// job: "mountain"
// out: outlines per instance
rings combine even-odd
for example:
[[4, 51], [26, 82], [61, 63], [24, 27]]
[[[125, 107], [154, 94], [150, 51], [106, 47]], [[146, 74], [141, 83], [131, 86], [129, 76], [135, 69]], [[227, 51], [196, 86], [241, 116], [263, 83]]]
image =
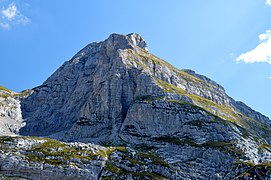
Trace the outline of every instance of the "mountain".
[[[9, 168], [0, 168], [0, 174], [11, 176], [10, 172], [18, 169], [12, 174], [16, 177], [26, 171], [22, 177], [33, 179], [38, 177], [47, 179], [53, 176], [61, 178], [94, 179], [104, 178], [139, 179], [143, 178], [156, 179], [166, 178], [171, 179], [231, 179], [235, 178], [246, 179], [252, 178], [271, 179], [271, 132], [270, 128], [271, 122], [269, 118], [255, 111], [241, 102], [236, 101], [227, 95], [223, 87], [210, 79], [191, 70], [179, 70], [163, 60], [148, 52], [147, 44], [140, 35], [133, 33], [128, 35], [112, 34], [106, 40], [89, 44], [63, 65], [40, 86], [28, 91], [26, 95], [19, 98], [13, 97], [11, 90], [8, 97], [3, 97], [0, 102], [13, 101], [17, 103], [16, 110], [18, 126], [9, 132], [25, 136], [39, 136], [44, 138], [28, 137], [1, 138], [2, 154], [0, 158], [9, 164]], [[5, 113], [0, 120], [12, 124], [16, 118]], [[8, 156], [9, 151], [16, 152], [12, 156]], [[6, 164], [0, 161], [0, 167], [5, 167]], [[0, 104], [1, 109], [8, 107]], [[20, 146], [19, 150], [13, 148]], [[65, 175], [66, 171], [70, 174]]]

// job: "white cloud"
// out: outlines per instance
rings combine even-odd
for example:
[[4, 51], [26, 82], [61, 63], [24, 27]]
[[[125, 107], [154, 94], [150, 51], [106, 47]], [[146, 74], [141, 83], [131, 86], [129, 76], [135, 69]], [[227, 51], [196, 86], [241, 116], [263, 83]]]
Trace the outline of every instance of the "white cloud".
[[271, 77], [268, 78], [271, 80]]
[[10, 3], [7, 8], [2, 8], [0, 12], [0, 27], [3, 29], [9, 29], [12, 25], [19, 24], [26, 24], [30, 22], [30, 19], [22, 14], [18, 9], [15, 3]]
[[259, 35], [259, 39], [261, 42], [265, 41], [269, 39], [271, 35], [271, 30], [267, 30], [266, 33], [262, 34]]
[[11, 3], [8, 8], [2, 10], [1, 12], [4, 17], [5, 18], [9, 20], [13, 20], [18, 13], [19, 13], [15, 4], [13, 3]]
[[[236, 58], [237, 62], [242, 61], [246, 62], [244, 63], [248, 63], [265, 62], [271, 64], [271, 30], [267, 30], [264, 34], [260, 34], [259, 37], [260, 42], [258, 46], [257, 44], [257, 47], [253, 49], [252, 50], [242, 54], [238, 57]], [[271, 0], [269, 0], [270, 2], [271, 5]]]
[[271, 0], [266, 0], [266, 3], [265, 4], [269, 6], [271, 6]]

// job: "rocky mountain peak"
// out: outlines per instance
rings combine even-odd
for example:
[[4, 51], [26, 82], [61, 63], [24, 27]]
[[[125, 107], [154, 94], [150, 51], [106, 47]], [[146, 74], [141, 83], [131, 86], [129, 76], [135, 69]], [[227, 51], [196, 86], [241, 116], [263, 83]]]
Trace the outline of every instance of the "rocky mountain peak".
[[72, 59], [78, 59], [74, 61], [78, 61], [79, 58], [93, 56], [94, 54], [101, 53], [106, 56], [111, 57], [118, 51], [116, 50], [133, 49], [144, 49], [142, 50], [148, 51], [148, 47], [146, 42], [145, 41], [140, 35], [136, 33], [132, 33], [125, 35], [114, 33], [113, 32], [106, 40], [99, 42], [94, 42], [89, 44], [77, 53]]
[[107, 38], [104, 42], [108, 48], [108, 46], [110, 46], [117, 50], [118, 49], [131, 49], [138, 48], [138, 47], [143, 49], [145, 50], [149, 49], [147, 48], [147, 44], [145, 41], [140, 35], [135, 33], [131, 33], [127, 35], [123, 35], [114, 33], [115, 34], [111, 34], [108, 39]]
[[[0, 86], [0, 129], [6, 128], [0, 134], [15, 133], [22, 135], [43, 136], [71, 143], [63, 143], [46, 139], [24, 138], [0, 138], [0, 144], [9, 144], [8, 148], [0, 151], [0, 165], [5, 173], [14, 175], [13, 171], [36, 172], [37, 168], [46, 169], [55, 177], [56, 171], [62, 180], [67, 176], [74, 179], [99, 179], [103, 177], [115, 179], [142, 179], [142, 177], [165, 177], [169, 179], [232, 179], [246, 175], [255, 179], [270, 179], [271, 165], [271, 124], [269, 119], [240, 102], [236, 101], [227, 95], [223, 87], [210, 79], [191, 70], [179, 70], [163, 60], [148, 52], [146, 43], [140, 35], [133, 33], [128, 35], [112, 34], [105, 41], [90, 43], [70, 60], [66, 62], [50, 77], [40, 86], [36, 87], [32, 92], [19, 94], [24, 98], [15, 98], [16, 94]], [[18, 147], [17, 141], [21, 144], [26, 144], [25, 150], [19, 149], [22, 154], [14, 153], [11, 157], [9, 147]], [[32, 175], [31, 179], [41, 179], [47, 175]], [[68, 166], [70, 175], [63, 175], [68, 171], [63, 171]], [[13, 127], [9, 125], [17, 122], [18, 126]], [[27, 173], [24, 177], [28, 177], [32, 173]], [[93, 143], [97, 145], [89, 145], [84, 143]], [[63, 174], [59, 173], [59, 166]], [[45, 165], [50, 164], [50, 169]], [[267, 174], [265, 178], [262, 174]]]
[[129, 40], [130, 42], [131, 40], [134, 45], [139, 47], [147, 51], [148, 51], [148, 47], [146, 42], [145, 41], [139, 34], [135, 33], [131, 33], [126, 36], [130, 39]]

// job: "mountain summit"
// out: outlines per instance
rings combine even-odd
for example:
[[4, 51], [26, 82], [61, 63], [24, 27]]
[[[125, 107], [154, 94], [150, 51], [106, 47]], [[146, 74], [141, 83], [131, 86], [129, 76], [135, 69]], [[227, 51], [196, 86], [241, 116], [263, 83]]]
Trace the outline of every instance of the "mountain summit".
[[[253, 177], [270, 178], [271, 142], [270, 119], [228, 96], [223, 87], [210, 79], [191, 70], [179, 70], [163, 60], [148, 52], [147, 44], [140, 35], [133, 33], [128, 35], [112, 34], [106, 40], [96, 43], [91, 43], [81, 50], [70, 60], [66, 62], [50, 77], [40, 86], [33, 89], [29, 96], [21, 99], [21, 111], [25, 126], [18, 131], [20, 135], [48, 137], [66, 142], [74, 142], [93, 143], [105, 146], [123, 146], [129, 149], [128, 151], [119, 150], [109, 155], [106, 164], [101, 166], [100, 172], [96, 174], [98, 178], [103, 177], [141, 178], [145, 173], [153, 172], [160, 177], [172, 179], [225, 179]], [[151, 164], [147, 162], [146, 158], [150, 159]], [[151, 178], [156, 177], [152, 173]]]
[[[112, 34], [104, 41], [97, 43], [92, 43], [88, 45], [76, 54], [70, 61], [66, 62], [49, 78], [40, 86], [34, 89], [34, 93], [22, 102], [23, 117], [26, 123], [25, 127], [21, 129], [21, 134], [28, 135], [48, 136], [67, 141], [99, 142], [108, 141], [112, 142], [122, 140], [128, 126], [141, 136], [142, 128], [134, 126], [137, 121], [141, 121], [141, 126], [148, 122], [146, 129], [162, 128], [157, 132], [169, 135], [176, 132], [170, 132], [165, 128], [170, 125], [165, 119], [175, 120], [171, 124], [178, 130], [176, 117], [170, 117], [171, 113], [165, 116], [163, 110], [153, 112], [156, 108], [149, 106], [153, 103], [161, 103], [165, 106], [172, 105], [177, 106], [183, 103], [201, 108], [210, 114], [217, 116], [222, 119], [230, 120], [235, 123], [253, 125], [255, 124], [248, 119], [252, 118], [269, 126], [270, 122], [268, 118], [252, 110], [242, 103], [236, 102], [226, 94], [222, 86], [209, 79], [190, 70], [179, 70], [171, 65], [146, 51], [148, 45], [140, 35], [132, 33], [127, 35]], [[161, 118], [160, 122], [156, 125], [157, 117]], [[155, 131], [149, 130], [148, 134]], [[167, 127], [172, 131], [172, 127]]]

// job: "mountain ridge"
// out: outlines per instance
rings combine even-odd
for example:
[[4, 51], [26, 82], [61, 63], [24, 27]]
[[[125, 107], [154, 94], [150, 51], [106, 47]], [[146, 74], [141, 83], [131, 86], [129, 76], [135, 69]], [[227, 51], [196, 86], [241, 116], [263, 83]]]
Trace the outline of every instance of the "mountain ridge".
[[[30, 149], [30, 156], [24, 156], [31, 162], [35, 162], [39, 167], [41, 162], [52, 165], [50, 172], [55, 168], [53, 161], [48, 161], [42, 157], [57, 159], [66, 158], [60, 162], [62, 168], [66, 163], [70, 169], [72, 160], [64, 154], [50, 153], [50, 151], [40, 151], [39, 146], [49, 145], [52, 149], [66, 149], [73, 151], [74, 146], [68, 144], [84, 142], [79, 146], [85, 146], [83, 143], [92, 143], [99, 145], [99, 149], [124, 146], [128, 151], [116, 148], [102, 158], [98, 169], [93, 170], [93, 178], [107, 177], [112, 178], [117, 177], [137, 179], [146, 173], [152, 172], [170, 179], [182, 178], [193, 179], [229, 179], [239, 177], [263, 177], [267, 179], [270, 177], [271, 143], [270, 119], [228, 96], [223, 87], [207, 77], [198, 74], [191, 70], [180, 70], [163, 60], [148, 52], [147, 44], [140, 35], [133, 33], [127, 35], [113, 34], [103, 41], [89, 44], [77, 53], [71, 60], [67, 61], [40, 86], [35, 88], [25, 96], [19, 99], [21, 106], [23, 127], [19, 129], [19, 135], [47, 137], [67, 142], [67, 145], [46, 139], [37, 140], [27, 136], [25, 140], [14, 138], [11, 143], [5, 139], [1, 142], [13, 144], [18, 141], [29, 142], [26, 148]], [[82, 156], [86, 158], [81, 151], [76, 157], [80, 165]], [[151, 159], [152, 164], [147, 163], [146, 156]], [[13, 96], [9, 95], [6, 99], [13, 101]], [[76, 176], [81, 177], [84, 175], [74, 172]], [[92, 171], [83, 166], [81, 170]], [[265, 172], [267, 175], [259, 175], [258, 172]], [[95, 159], [87, 162], [96, 164]], [[7, 158], [5, 152], [0, 158]], [[25, 154], [25, 150], [21, 149], [21, 153]], [[10, 160], [11, 165], [16, 161]], [[143, 171], [145, 164], [147, 169]], [[133, 153], [138, 154], [135, 158]]]

